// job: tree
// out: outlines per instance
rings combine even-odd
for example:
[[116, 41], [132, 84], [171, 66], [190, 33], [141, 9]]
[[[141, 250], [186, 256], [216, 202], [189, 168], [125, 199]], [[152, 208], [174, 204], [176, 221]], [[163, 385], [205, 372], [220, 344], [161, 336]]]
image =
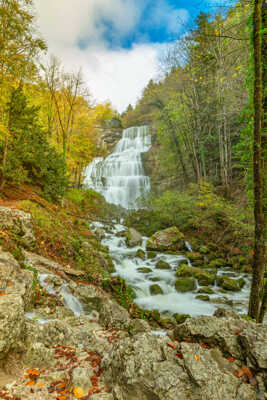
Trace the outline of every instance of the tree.
[[263, 175], [262, 126], [263, 119], [262, 68], [262, 44], [261, 40], [262, 18], [262, 0], [255, 0], [253, 14], [253, 51], [254, 73], [254, 87], [253, 91], [254, 95], [254, 141], [253, 154], [254, 176], [254, 207], [255, 229], [254, 249], [253, 270], [252, 282], [248, 315], [259, 322], [261, 300], [262, 296], [264, 273], [264, 258], [265, 254], [264, 231], [265, 225], [263, 207]]
[[0, 138], [4, 138], [4, 145], [1, 169], [0, 185], [0, 189], [3, 189], [5, 182], [5, 170], [8, 157], [8, 151], [9, 139], [11, 134], [10, 129], [10, 122], [7, 104], [9, 103], [13, 87], [17, 87], [24, 78], [32, 79], [36, 71], [34, 61], [39, 52], [47, 49], [44, 41], [37, 37], [34, 31], [33, 16], [30, 9], [32, 2], [31, 0], [1, 0], [0, 5]]

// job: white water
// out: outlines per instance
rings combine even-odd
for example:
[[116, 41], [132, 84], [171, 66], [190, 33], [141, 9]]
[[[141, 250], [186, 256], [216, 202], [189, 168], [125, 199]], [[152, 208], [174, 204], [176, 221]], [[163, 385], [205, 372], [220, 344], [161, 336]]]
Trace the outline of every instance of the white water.
[[150, 190], [150, 180], [148, 176], [145, 176], [142, 161], [141, 154], [148, 151], [151, 146], [151, 137], [147, 126], [133, 127], [123, 130], [122, 139], [118, 142], [112, 154], [105, 158], [96, 158], [89, 164], [85, 170], [85, 176], [84, 185], [89, 187], [102, 194], [105, 198], [107, 202], [122, 206], [127, 209], [133, 209], [138, 208], [137, 199]]
[[[204, 315], [211, 315], [219, 307], [223, 307], [230, 308], [225, 304], [216, 304], [196, 299], [198, 287], [193, 292], [181, 293], [177, 292], [174, 285], [176, 278], [175, 273], [180, 263], [189, 263], [185, 256], [181, 255], [173, 255], [162, 253], [158, 253], [154, 259], [147, 258], [146, 246], [147, 239], [144, 236], [142, 246], [131, 248], [127, 247], [125, 238], [116, 236], [116, 233], [126, 229], [123, 225], [118, 224], [113, 227], [108, 227], [105, 237], [102, 241], [102, 244], [108, 246], [116, 271], [114, 274], [123, 278], [133, 289], [136, 295], [134, 302], [144, 308], [152, 310], [156, 309], [161, 312], [191, 314], [191, 316]], [[215, 285], [213, 287], [215, 294], [209, 295], [210, 299], [222, 299], [226, 297], [234, 302], [234, 309], [238, 312], [246, 312], [249, 289], [249, 279], [243, 274], [237, 274], [231, 279], [238, 279], [243, 276], [246, 282], [243, 289], [239, 292], [230, 292], [226, 294], [219, 292], [220, 288]], [[158, 284], [161, 288], [164, 294], [150, 295], [150, 286], [154, 284]], [[165, 261], [171, 266], [172, 270], [165, 270], [157, 269], [156, 265], [159, 260]], [[136, 251], [141, 248], [146, 254], [146, 258], [143, 260], [136, 256]], [[100, 227], [105, 231], [105, 225], [99, 222], [92, 224], [92, 229]], [[141, 267], [151, 268], [151, 272], [143, 273], [137, 270]], [[224, 269], [218, 272], [218, 276], [223, 273], [227, 274], [227, 270]], [[160, 278], [157, 282], [153, 281], [154, 278]]]

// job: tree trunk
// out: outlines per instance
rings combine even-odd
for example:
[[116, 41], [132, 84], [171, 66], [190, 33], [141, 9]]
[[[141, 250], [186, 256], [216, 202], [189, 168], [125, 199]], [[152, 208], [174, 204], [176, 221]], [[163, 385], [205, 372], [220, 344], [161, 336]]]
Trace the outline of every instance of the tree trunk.
[[253, 23], [253, 38], [254, 60], [254, 146], [253, 153], [254, 157], [253, 161], [254, 167], [254, 207], [255, 229], [254, 254], [253, 265], [253, 273], [251, 290], [248, 315], [253, 318], [259, 321], [259, 317], [261, 297], [263, 287], [264, 269], [264, 224], [263, 201], [262, 154], [262, 145], [261, 141], [262, 127], [262, 119], [263, 115], [262, 110], [262, 73], [261, 30], [261, 14], [262, 0], [255, 0], [254, 4]]

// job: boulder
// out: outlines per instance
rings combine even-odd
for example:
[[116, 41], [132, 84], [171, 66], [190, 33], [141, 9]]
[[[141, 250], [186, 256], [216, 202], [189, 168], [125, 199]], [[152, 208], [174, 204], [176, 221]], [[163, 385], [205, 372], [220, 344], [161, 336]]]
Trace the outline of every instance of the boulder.
[[5, 207], [0, 207], [0, 231], [5, 229], [14, 233], [21, 238], [22, 244], [26, 247], [30, 247], [34, 244], [36, 240], [34, 234], [33, 222], [31, 214], [24, 212], [20, 210], [16, 210]]
[[133, 228], [129, 228], [126, 232], [126, 242], [129, 247], [134, 247], [142, 244], [142, 235], [137, 231]]
[[136, 253], [136, 257], [138, 257], [142, 259], [143, 260], [145, 260], [146, 256], [145, 251], [140, 248], [139, 248]]
[[102, 361], [102, 368], [107, 385], [112, 388], [113, 397], [117, 400], [185, 400], [193, 399], [192, 394], [192, 387], [190, 384], [190, 380], [172, 349], [167, 344], [171, 340], [165, 336], [158, 336], [146, 333], [142, 333], [132, 337], [128, 337], [122, 340], [115, 345], [110, 353], [105, 355]]
[[179, 277], [195, 277], [200, 285], [204, 285], [205, 286], [209, 285], [214, 284], [216, 275], [200, 268], [191, 267], [187, 265], [183, 264], [177, 269], [176, 276]]
[[122, 307], [114, 301], [109, 300], [105, 301], [101, 307], [99, 314], [99, 323], [106, 327], [118, 329], [128, 329], [130, 325], [131, 321], [131, 320], [128, 313], [125, 308]]
[[137, 271], [145, 274], [148, 273], [152, 272], [152, 269], [145, 267], [141, 267], [137, 269]]
[[206, 287], [201, 287], [198, 291], [198, 293], [210, 294], [214, 294], [215, 292], [208, 286], [204, 286]]
[[240, 286], [238, 282], [232, 279], [225, 276], [220, 276], [218, 277], [217, 278], [217, 282], [218, 286], [222, 287], [224, 290], [231, 291], [238, 291], [240, 290]]
[[162, 260], [159, 260], [156, 264], [155, 268], [157, 269], [166, 270], [170, 270], [172, 269], [170, 265], [166, 262]]
[[159, 286], [161, 285], [155, 284], [154, 284], [149, 287], [149, 288], [151, 295], [154, 295], [163, 294], [163, 291], [161, 287]]
[[175, 285], [175, 289], [179, 292], [184, 292], [193, 291], [195, 288], [196, 290], [196, 284], [195, 279], [190, 277], [185, 277], [187, 278], [181, 278], [176, 280]]
[[195, 298], [202, 301], [210, 301], [210, 299], [208, 295], [197, 295]]
[[0, 298], [0, 360], [6, 357], [9, 351], [18, 349], [22, 346], [22, 342], [24, 337], [25, 326], [24, 313], [24, 304], [21, 296], [13, 294], [11, 295], [1, 295]]
[[184, 237], [183, 233], [180, 232], [176, 226], [174, 226], [161, 231], [159, 231], [154, 234], [149, 238], [147, 242], [146, 247], [148, 251], [178, 251], [183, 250], [185, 246]]
[[80, 388], [82, 389], [84, 393], [88, 393], [89, 390], [92, 386], [91, 380], [90, 378], [94, 376], [94, 372], [90, 365], [86, 367], [79, 367], [74, 369], [72, 375], [71, 384], [73, 387]]

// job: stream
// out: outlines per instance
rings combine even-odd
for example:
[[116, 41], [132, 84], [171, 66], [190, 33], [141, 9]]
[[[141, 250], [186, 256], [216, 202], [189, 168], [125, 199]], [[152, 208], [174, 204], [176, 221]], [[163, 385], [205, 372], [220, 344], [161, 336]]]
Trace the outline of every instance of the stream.
[[[234, 272], [232, 269], [224, 267], [217, 272], [217, 276], [225, 275], [230, 277], [235, 280], [242, 278], [245, 280], [245, 286], [238, 292], [233, 292], [221, 293], [219, 288], [216, 283], [211, 287], [215, 294], [209, 295], [210, 299], [209, 302], [197, 299], [199, 284], [194, 291], [185, 293], [177, 292], [174, 285], [176, 280], [175, 272], [181, 263], [191, 265], [189, 260], [183, 255], [177, 255], [162, 253], [157, 253], [156, 258], [150, 259], [146, 250], [146, 245], [147, 237], [143, 237], [142, 245], [129, 248], [126, 243], [126, 238], [119, 234], [128, 228], [120, 224], [116, 224], [108, 226], [100, 222], [96, 222], [91, 225], [92, 231], [99, 228], [105, 232], [105, 236], [102, 240], [102, 244], [108, 247], [112, 259], [116, 270], [112, 275], [122, 277], [130, 287], [134, 290], [136, 297], [134, 301], [137, 305], [146, 309], [153, 310], [157, 309], [163, 314], [172, 314], [176, 313], [183, 314], [188, 314], [192, 316], [205, 315], [212, 315], [217, 308], [222, 307], [233, 309], [239, 313], [246, 313], [248, 305], [248, 301], [250, 285], [250, 279], [248, 274]], [[171, 266], [171, 270], [165, 270], [157, 269], [156, 265], [159, 260], [166, 262]], [[154, 295], [150, 294], [150, 287], [155, 283], [159, 285], [163, 293]], [[145, 253], [145, 259], [143, 260], [136, 256], [138, 249], [142, 249]], [[147, 268], [146, 272], [141, 272], [139, 268]], [[187, 243], [187, 247], [192, 250], [189, 242]]]

